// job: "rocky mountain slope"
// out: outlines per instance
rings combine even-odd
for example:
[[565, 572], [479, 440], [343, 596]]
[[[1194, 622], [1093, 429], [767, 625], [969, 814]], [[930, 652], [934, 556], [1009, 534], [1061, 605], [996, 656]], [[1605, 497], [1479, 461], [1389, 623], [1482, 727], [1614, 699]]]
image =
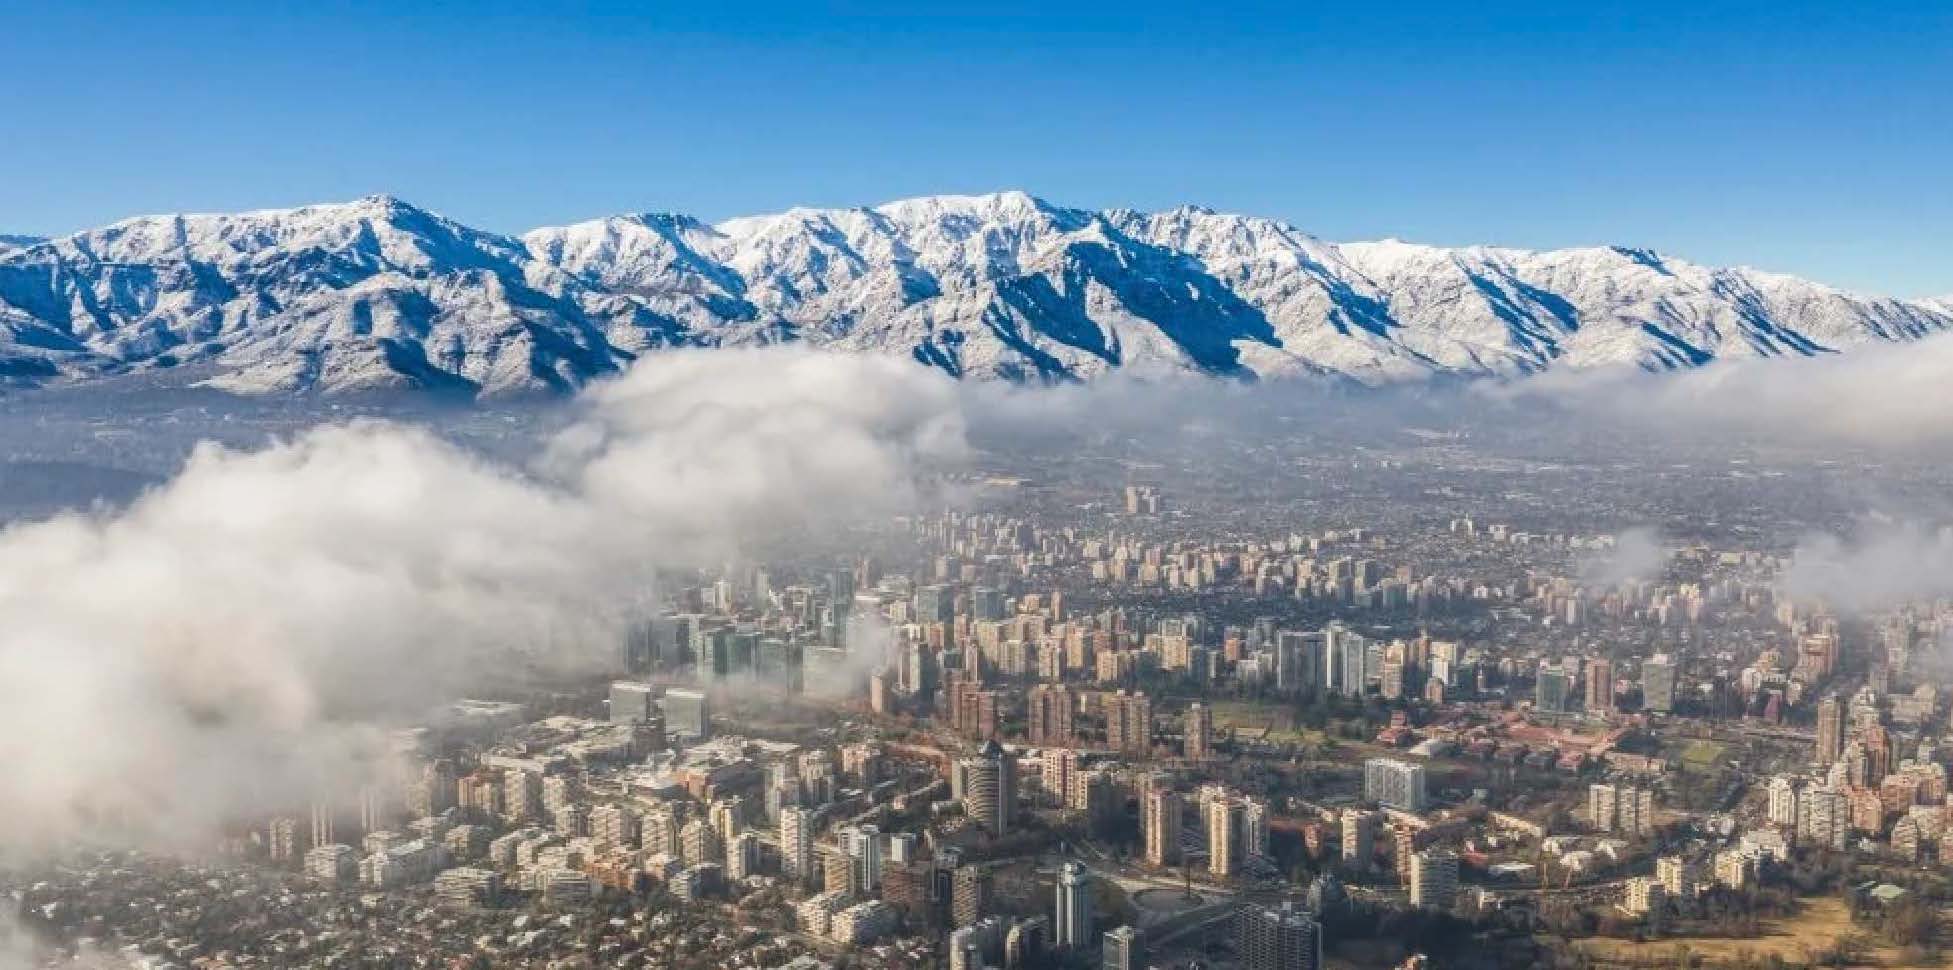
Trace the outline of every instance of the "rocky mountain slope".
[[1779, 274], [1703, 267], [1643, 250], [1613, 247], [1538, 252], [1486, 247], [1447, 249], [1393, 241], [1332, 244], [1279, 221], [1186, 207], [1158, 213], [1075, 210], [1009, 191], [992, 195], [924, 197], [862, 209], [798, 209], [711, 225], [674, 213], [618, 216], [509, 237], [478, 231], [391, 198], [228, 215], [144, 216], [58, 239], [0, 242], [0, 385], [30, 386], [146, 371], [173, 371], [232, 390], [259, 393], [424, 388], [476, 395], [568, 390], [663, 348], [796, 341], [847, 351], [904, 355], [959, 376], [1036, 380], [1086, 378], [1113, 370], [1241, 376], [1338, 375], [1362, 381], [1520, 375], [1560, 367], [1688, 368], [1721, 358], [1817, 355], [1953, 329], [1953, 304], [1862, 296]]

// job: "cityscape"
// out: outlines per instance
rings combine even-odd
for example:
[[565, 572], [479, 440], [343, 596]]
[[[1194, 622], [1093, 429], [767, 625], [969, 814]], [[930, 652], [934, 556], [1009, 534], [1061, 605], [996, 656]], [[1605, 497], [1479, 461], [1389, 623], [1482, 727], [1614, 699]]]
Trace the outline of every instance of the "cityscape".
[[[21, 924], [69, 959], [115, 952], [147, 966], [656, 966], [1041, 968], [1653, 965], [1697, 952], [1700, 965], [1932, 965], [1940, 948], [1948, 700], [1937, 689], [1953, 609], [1944, 598], [1847, 611], [1786, 591], [1796, 536], [1746, 527], [1739, 512], [1698, 500], [1665, 537], [1634, 528], [1566, 532], [1570, 523], [1635, 521], [1624, 495], [1527, 504], [1597, 471], [1650, 487], [1622, 468], [1652, 457], [1712, 460], [1766, 478], [1798, 461], [1657, 441], [1610, 441], [1595, 460], [1509, 458], [1533, 439], [1420, 429], [1355, 448], [1320, 427], [1288, 438], [1253, 429], [1186, 444], [1096, 435], [1084, 451], [987, 453], [953, 474], [959, 505], [904, 513], [846, 530], [857, 551], [668, 573], [589, 671], [452, 702], [389, 735], [384, 769], [355, 786], [224, 822], [217, 844], [201, 856], [76, 845], [11, 877]], [[1772, 513], [1819, 527], [1837, 510], [1822, 500]], [[1200, 492], [1218, 454], [1240, 486]], [[1322, 467], [1286, 481], [1263, 473], [1299, 461]]]
[[62, 3], [0, 5], [7, 148], [0, 152], [0, 970], [1953, 970], [1953, 3], [1453, 3], [640, 3]]

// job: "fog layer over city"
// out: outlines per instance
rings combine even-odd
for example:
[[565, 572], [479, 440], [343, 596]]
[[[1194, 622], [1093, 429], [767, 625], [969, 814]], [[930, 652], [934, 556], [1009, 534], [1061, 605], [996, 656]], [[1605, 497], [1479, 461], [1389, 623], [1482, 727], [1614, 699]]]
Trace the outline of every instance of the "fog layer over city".
[[[618, 625], [658, 572], [763, 555], [768, 538], [815, 523], [913, 508], [928, 473], [964, 459], [967, 440], [1053, 450], [1085, 437], [1140, 436], [1197, 448], [1214, 432], [1343, 423], [1379, 438], [1431, 420], [1505, 431], [1530, 420], [1564, 441], [1583, 425], [1654, 424], [1678, 435], [1731, 426], [1829, 447], [1914, 448], [1953, 439], [1943, 417], [1953, 396], [1953, 342], [1940, 341], [1813, 362], [1756, 361], [1677, 376], [1598, 377], [1489, 394], [1422, 388], [1388, 390], [1126, 379], [1037, 390], [956, 383], [905, 361], [780, 349], [660, 354], [572, 402], [572, 421], [544, 437], [533, 461], [492, 460], [426, 427], [366, 419], [320, 425], [256, 450], [200, 445], [174, 477], [121, 509], [72, 512], [0, 531], [0, 750], [14, 774], [0, 796], [15, 851], [85, 836], [150, 845], [194, 842], [235, 813], [294, 803], [372, 770], [386, 728], [485, 682], [507, 682], [533, 670], [600, 672], [614, 657]], [[1793, 592], [1845, 597], [1847, 607], [1953, 592], [1953, 557], [1930, 526], [1893, 526], [1855, 538], [1806, 539], [1786, 579]], [[1590, 564], [1592, 582], [1607, 584], [1658, 572], [1674, 536], [1635, 523], [1611, 556]]]
[[149, 844], [193, 843], [230, 816], [358, 782], [381, 750], [381, 729], [485, 681], [506, 681], [533, 667], [600, 670], [614, 655], [621, 609], [647, 595], [652, 574], [761, 550], [774, 529], [851, 516], [890, 514], [916, 496], [915, 472], [958, 457], [963, 447], [957, 396], [949, 380], [902, 361], [771, 351], [661, 355], [575, 402], [576, 421], [553, 436], [532, 469], [493, 464], [423, 428], [371, 420], [319, 426], [255, 451], [199, 446], [177, 476], [118, 511], [74, 512], [0, 532], [0, 753], [12, 778], [0, 791], [10, 850], [36, 850], [79, 836]]

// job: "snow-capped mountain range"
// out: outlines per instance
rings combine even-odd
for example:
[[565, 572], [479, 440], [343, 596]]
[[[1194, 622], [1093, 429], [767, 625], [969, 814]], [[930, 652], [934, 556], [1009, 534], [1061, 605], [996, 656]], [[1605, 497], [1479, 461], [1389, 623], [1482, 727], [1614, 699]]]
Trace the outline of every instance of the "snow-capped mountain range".
[[7, 237], [0, 244], [0, 385], [34, 386], [146, 371], [171, 371], [227, 389], [254, 393], [429, 388], [477, 395], [568, 390], [664, 348], [796, 341], [853, 352], [903, 355], [958, 376], [1037, 380], [1093, 377], [1113, 370], [1238, 376], [1335, 375], [1371, 383], [1437, 376], [1516, 376], [1556, 368], [1687, 368], [1721, 358], [1818, 355], [1953, 330], [1953, 300], [1910, 301], [1853, 294], [1801, 279], [1746, 269], [1710, 269], [1640, 249], [1611, 247], [1540, 251], [1485, 247], [1441, 248], [1395, 241], [1331, 244], [1277, 220], [1184, 207], [1158, 213], [1063, 208], [1019, 192], [909, 199], [866, 209], [802, 209], [711, 224], [677, 214], [625, 215], [509, 236], [483, 232], [388, 197], [243, 214], [147, 216], [53, 240]]

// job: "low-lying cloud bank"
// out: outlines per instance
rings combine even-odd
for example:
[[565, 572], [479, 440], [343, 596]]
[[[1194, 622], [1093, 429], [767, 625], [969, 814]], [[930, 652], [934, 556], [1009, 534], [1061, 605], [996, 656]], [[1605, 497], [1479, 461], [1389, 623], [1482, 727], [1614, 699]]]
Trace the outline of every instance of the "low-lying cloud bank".
[[1785, 592], [1800, 599], [1817, 600], [1851, 612], [1873, 612], [1953, 596], [1953, 529], [1909, 523], [1875, 525], [1856, 537], [1812, 536], [1800, 545], [1781, 581]]
[[[145, 844], [198, 841], [231, 816], [290, 805], [370, 771], [386, 726], [475, 686], [537, 669], [598, 670], [612, 658], [620, 604], [642, 602], [653, 574], [764, 554], [769, 539], [814, 523], [908, 508], [928, 471], [963, 459], [971, 430], [1017, 442], [1048, 433], [1176, 434], [1198, 442], [1203, 427], [1361, 418], [1387, 428], [1448, 407], [1408, 391], [1363, 398], [1317, 387], [1125, 380], [1040, 390], [960, 384], [904, 360], [777, 349], [661, 353], [575, 401], [576, 418], [525, 468], [493, 463], [412, 425], [367, 421], [319, 427], [257, 451], [201, 447], [176, 477], [123, 510], [68, 514], [0, 532], [0, 754], [10, 776], [0, 788], [0, 851], [41, 848], [78, 835]], [[1769, 431], [1793, 440], [1917, 449], [1953, 445], [1953, 340], [1942, 338], [1809, 361], [1733, 362], [1678, 375], [1558, 374], [1457, 399], [1498, 419], [1549, 405], [1548, 420], [1630, 419], [1663, 428]], [[1944, 534], [1921, 529], [1853, 541], [1809, 541], [1786, 577], [1786, 589], [1868, 609], [1906, 598], [1953, 594], [1953, 552]], [[1668, 554], [1658, 533], [1635, 531], [1588, 567], [1590, 583], [1656, 576]]]
[[0, 532], [0, 754], [10, 777], [0, 788], [0, 850], [34, 850], [77, 836], [150, 844], [196, 841], [232, 815], [290, 804], [364, 778], [381, 746], [380, 727], [480, 683], [534, 668], [597, 669], [615, 653], [618, 604], [640, 600], [656, 569], [706, 566], [758, 548], [781, 527], [896, 510], [915, 497], [921, 470], [960, 459], [964, 444], [959, 399], [951, 381], [905, 362], [777, 349], [661, 354], [577, 401], [579, 420], [554, 438], [532, 470], [493, 465], [420, 428], [373, 421], [321, 427], [255, 452], [200, 447], [177, 477], [120, 511], [70, 514]]
[[1519, 403], [1543, 403], [1567, 406], [1575, 416], [1642, 423], [1679, 432], [1702, 430], [1749, 432], [1782, 437], [1801, 444], [1826, 443], [1892, 448], [1944, 448], [1953, 444], [1953, 334], [1940, 334], [1913, 342], [1873, 345], [1815, 357], [1724, 360], [1691, 371], [1657, 374], [1626, 370], [1554, 371], [1519, 382], [1483, 387], [1489, 397]]
[[1660, 580], [1671, 553], [1658, 530], [1643, 526], [1628, 529], [1618, 534], [1611, 549], [1585, 557], [1579, 564], [1578, 578], [1587, 586], [1603, 589], [1613, 588], [1631, 582]]
[[[1676, 436], [1704, 432], [1751, 436], [1755, 441], [1810, 449], [1847, 448], [1881, 458], [1953, 460], [1953, 333], [1911, 342], [1862, 347], [1844, 353], [1810, 358], [1722, 361], [1697, 370], [1671, 374], [1647, 374], [1621, 371], [1552, 373], [1516, 384], [1482, 389], [1489, 398], [1513, 406], [1542, 405], [1563, 409], [1570, 420], [1622, 423]], [[1882, 516], [1850, 536], [1814, 535], [1801, 540], [1781, 581], [1784, 593], [1860, 614], [1953, 595], [1953, 536], [1938, 524], [1945, 521], [1946, 508], [1895, 507], [1870, 497], [1873, 511]]]

